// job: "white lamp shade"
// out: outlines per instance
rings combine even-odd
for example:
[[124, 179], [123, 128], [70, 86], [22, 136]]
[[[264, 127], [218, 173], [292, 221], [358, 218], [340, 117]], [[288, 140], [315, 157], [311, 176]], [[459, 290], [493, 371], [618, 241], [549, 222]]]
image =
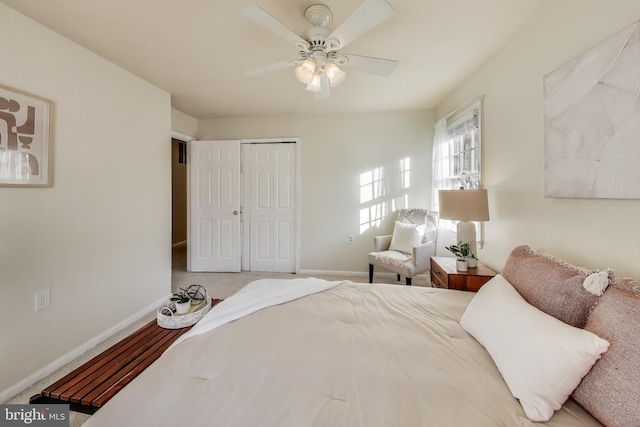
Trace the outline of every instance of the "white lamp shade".
[[477, 190], [439, 190], [439, 218], [444, 219], [463, 221], [488, 221], [489, 217], [487, 189], [481, 189]]
[[305, 89], [308, 91], [316, 93], [321, 92], [321, 77], [319, 73], [315, 73], [311, 82], [307, 85]]
[[302, 64], [295, 68], [294, 72], [296, 77], [301, 83], [309, 85], [313, 81], [315, 68], [316, 66], [315, 62], [307, 58]]
[[326, 67], [325, 72], [329, 78], [329, 82], [331, 87], [335, 87], [341, 84], [345, 80], [346, 76], [346, 72], [342, 71], [335, 63], [329, 63]]

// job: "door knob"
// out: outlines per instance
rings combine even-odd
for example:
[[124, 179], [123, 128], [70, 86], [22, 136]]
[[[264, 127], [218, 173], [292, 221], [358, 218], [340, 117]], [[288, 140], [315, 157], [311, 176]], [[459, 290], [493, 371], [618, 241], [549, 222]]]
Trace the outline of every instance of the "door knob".
[[233, 215], [237, 215], [240, 213], [236, 210], [234, 210], [233, 213]]

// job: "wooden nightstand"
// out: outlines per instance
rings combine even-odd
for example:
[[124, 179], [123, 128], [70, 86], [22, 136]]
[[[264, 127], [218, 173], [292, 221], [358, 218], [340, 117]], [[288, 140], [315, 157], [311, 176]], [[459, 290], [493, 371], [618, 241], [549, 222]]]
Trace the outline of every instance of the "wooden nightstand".
[[496, 275], [498, 274], [479, 262], [477, 268], [470, 268], [465, 272], [456, 270], [456, 257], [431, 257], [430, 265], [432, 286], [436, 287], [469, 291], [475, 292], [483, 285]]

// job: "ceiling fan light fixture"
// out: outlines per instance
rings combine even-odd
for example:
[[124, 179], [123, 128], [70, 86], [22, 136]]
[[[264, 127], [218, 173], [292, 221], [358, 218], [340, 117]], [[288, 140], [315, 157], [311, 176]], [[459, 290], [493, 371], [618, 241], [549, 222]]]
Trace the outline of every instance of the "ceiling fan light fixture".
[[299, 54], [298, 58], [247, 71], [248, 75], [255, 76], [293, 65], [296, 79], [305, 85], [306, 90], [314, 93], [317, 100], [330, 96], [330, 88], [338, 86], [345, 80], [346, 74], [340, 67], [347, 66], [383, 76], [389, 76], [398, 64], [399, 61], [358, 55], [340, 53], [341, 49], [391, 17], [395, 11], [387, 0], [361, 0], [360, 4], [334, 29], [327, 28], [334, 18], [330, 8], [323, 4], [312, 4], [305, 10], [305, 18], [311, 26], [299, 34], [292, 31], [282, 23], [257, 5], [244, 6], [240, 12], [260, 26], [295, 46]]
[[310, 92], [317, 93], [321, 92], [322, 89], [321, 84], [321, 77], [319, 73], [315, 73], [313, 76], [313, 80], [307, 85], [305, 89]]
[[325, 71], [329, 81], [331, 87], [336, 87], [340, 85], [344, 81], [346, 77], [346, 73], [338, 67], [335, 63], [331, 62], [326, 66]]
[[309, 84], [313, 81], [316, 65], [315, 61], [310, 59], [306, 59], [302, 64], [295, 68], [294, 72], [296, 77], [298, 81], [304, 84]]

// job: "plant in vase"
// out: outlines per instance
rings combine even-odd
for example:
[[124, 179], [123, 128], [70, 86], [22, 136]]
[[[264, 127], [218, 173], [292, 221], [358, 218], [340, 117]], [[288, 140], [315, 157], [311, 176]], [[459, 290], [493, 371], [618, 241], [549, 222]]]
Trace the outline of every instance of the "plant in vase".
[[188, 312], [190, 308], [191, 304], [190, 305], [191, 299], [186, 290], [182, 288], [180, 288], [179, 292], [173, 293], [173, 295], [170, 299], [170, 301], [174, 302], [176, 306], [176, 314], [184, 314]]
[[457, 258], [456, 263], [456, 269], [459, 271], [467, 271], [467, 258], [470, 254], [469, 243], [464, 243], [460, 241], [457, 245], [452, 245], [445, 248], [454, 254]]
[[468, 256], [466, 258], [468, 267], [471, 268], [477, 268], [478, 262], [478, 258], [472, 253], [474, 252], [470, 252]]

